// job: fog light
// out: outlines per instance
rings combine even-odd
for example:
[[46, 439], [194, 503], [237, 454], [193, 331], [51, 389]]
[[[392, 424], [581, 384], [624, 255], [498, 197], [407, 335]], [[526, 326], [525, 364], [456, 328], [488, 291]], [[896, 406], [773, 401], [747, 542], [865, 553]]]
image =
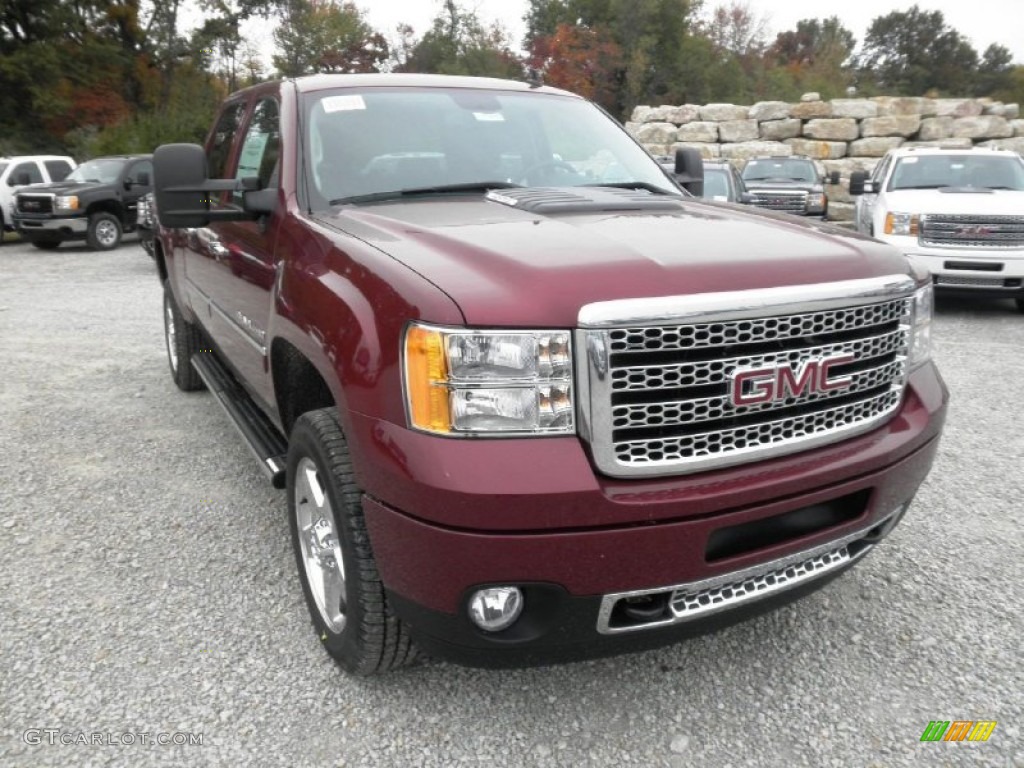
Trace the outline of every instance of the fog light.
[[469, 605], [470, 618], [477, 627], [489, 632], [495, 632], [505, 629], [515, 622], [522, 610], [523, 602], [522, 593], [518, 587], [493, 587], [476, 591], [472, 596]]

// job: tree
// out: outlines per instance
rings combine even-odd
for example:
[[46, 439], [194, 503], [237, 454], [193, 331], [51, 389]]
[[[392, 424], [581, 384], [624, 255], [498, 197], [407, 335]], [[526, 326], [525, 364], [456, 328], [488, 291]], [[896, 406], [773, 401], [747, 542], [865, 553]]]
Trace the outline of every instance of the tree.
[[344, 73], [377, 72], [388, 55], [388, 47], [382, 35], [374, 30], [364, 19], [361, 11], [351, 2], [340, 3], [335, 0], [290, 0], [284, 10], [284, 18], [274, 33], [274, 40], [281, 54], [273, 57], [274, 65], [284, 77], [323, 72]]
[[[767, 52], [767, 59], [773, 67], [782, 68], [797, 92], [819, 91], [825, 98], [841, 96], [854, 81], [853, 54], [856, 47], [856, 40], [853, 34], [842, 25], [837, 16], [824, 19], [805, 19], [798, 22], [795, 30], [780, 32]], [[784, 97], [791, 98], [793, 94], [786, 92]]]
[[984, 52], [978, 71], [978, 75], [975, 87], [975, 95], [982, 96], [990, 96], [1011, 86], [1014, 68], [1012, 64], [1012, 54], [1006, 47], [996, 44], [991, 44]]
[[859, 59], [860, 76], [873, 82], [887, 91], [903, 95], [921, 95], [930, 91], [961, 95], [971, 93], [978, 61], [977, 53], [961, 34], [947, 25], [940, 11], [927, 12], [914, 5], [908, 11], [891, 13], [874, 19], [867, 33]]
[[599, 103], [607, 109], [616, 109], [616, 90], [622, 69], [622, 50], [612, 38], [610, 32], [604, 27], [592, 28], [562, 23], [558, 25], [552, 35], [536, 35], [531, 42], [527, 65], [529, 69], [539, 75], [546, 84], [572, 91]]
[[442, 10], [434, 20], [431, 28], [413, 47], [404, 63], [397, 67], [395, 71], [516, 78], [524, 76], [522, 62], [511, 49], [507, 33], [498, 23], [485, 29], [474, 12], [465, 10], [453, 0], [445, 0]]

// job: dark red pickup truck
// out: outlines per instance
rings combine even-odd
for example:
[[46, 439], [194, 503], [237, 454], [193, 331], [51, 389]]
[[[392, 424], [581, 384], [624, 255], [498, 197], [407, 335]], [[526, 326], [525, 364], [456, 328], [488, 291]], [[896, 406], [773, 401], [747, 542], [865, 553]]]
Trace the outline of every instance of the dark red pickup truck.
[[[159, 231], [154, 252], [165, 291], [166, 338], [172, 376], [183, 391], [207, 387], [219, 399], [277, 487], [286, 487], [298, 570], [318, 638], [346, 670], [364, 675], [401, 666], [417, 651], [480, 665], [534, 664], [650, 647], [735, 621], [814, 590], [866, 554], [895, 527], [932, 465], [948, 394], [930, 358], [931, 287], [890, 246], [826, 225], [697, 201], [600, 109], [573, 94], [523, 83], [437, 76], [317, 76], [261, 85], [228, 97], [205, 145], [165, 145], [154, 156]], [[675, 176], [699, 194], [700, 158], [681, 150]]]

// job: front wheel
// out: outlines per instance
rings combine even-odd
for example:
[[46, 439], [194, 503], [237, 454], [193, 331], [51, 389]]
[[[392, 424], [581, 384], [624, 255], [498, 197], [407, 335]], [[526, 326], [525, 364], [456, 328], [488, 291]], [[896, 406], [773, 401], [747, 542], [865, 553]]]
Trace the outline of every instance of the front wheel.
[[391, 611], [375, 562], [362, 511], [362, 493], [355, 483], [347, 445], [333, 407], [305, 413], [297, 420], [291, 434], [287, 466], [288, 506], [293, 545], [301, 584], [314, 628], [325, 650], [349, 673], [367, 677], [412, 663], [417, 655], [406, 626]]
[[90, 215], [87, 232], [87, 243], [92, 250], [110, 250], [116, 248], [122, 238], [122, 227], [118, 218], [112, 214], [104, 212], [100, 212]]
[[1024, 299], [1020, 298], [1018, 298], [1017, 300], [1016, 298], [1016, 303], [1018, 311], [1024, 313]]

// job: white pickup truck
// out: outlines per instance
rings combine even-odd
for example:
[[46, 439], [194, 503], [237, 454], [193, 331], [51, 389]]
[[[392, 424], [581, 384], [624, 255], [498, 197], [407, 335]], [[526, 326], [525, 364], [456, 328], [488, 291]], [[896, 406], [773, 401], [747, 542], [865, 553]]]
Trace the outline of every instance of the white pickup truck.
[[915, 147], [890, 150], [870, 175], [860, 171], [851, 175], [850, 191], [856, 198], [856, 229], [898, 247], [907, 257], [930, 270], [937, 290], [1016, 299], [1018, 309], [1024, 312], [1024, 160], [1017, 152], [984, 148], [950, 149]]

